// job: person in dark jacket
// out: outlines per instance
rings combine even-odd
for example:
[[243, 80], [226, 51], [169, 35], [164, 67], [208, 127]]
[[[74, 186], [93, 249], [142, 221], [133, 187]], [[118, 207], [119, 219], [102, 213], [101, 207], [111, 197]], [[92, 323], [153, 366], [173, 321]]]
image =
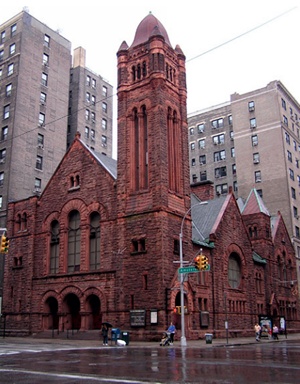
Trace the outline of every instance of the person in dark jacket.
[[103, 324], [102, 327], [102, 333], [103, 341], [103, 345], [108, 345], [108, 329], [106, 324]]

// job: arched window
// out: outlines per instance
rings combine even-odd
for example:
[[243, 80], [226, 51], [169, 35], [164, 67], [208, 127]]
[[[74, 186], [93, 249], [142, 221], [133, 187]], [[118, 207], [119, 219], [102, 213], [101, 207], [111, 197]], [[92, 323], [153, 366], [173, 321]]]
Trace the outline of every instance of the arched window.
[[90, 270], [96, 270], [100, 268], [100, 214], [97, 212], [93, 212], [90, 216]]
[[229, 258], [228, 267], [228, 278], [229, 284], [231, 288], [237, 288], [240, 286], [241, 278], [241, 264], [239, 256], [235, 253], [232, 253]]
[[81, 270], [80, 269], [80, 231], [80, 215], [78, 211], [75, 210], [70, 212], [69, 217], [68, 241], [68, 272], [72, 272]]
[[51, 229], [50, 250], [50, 274], [57, 274], [59, 270], [59, 242], [60, 228], [58, 220], [54, 220], [51, 224]]
[[23, 213], [22, 218], [22, 230], [27, 230], [27, 213], [25, 213], [27, 212]]

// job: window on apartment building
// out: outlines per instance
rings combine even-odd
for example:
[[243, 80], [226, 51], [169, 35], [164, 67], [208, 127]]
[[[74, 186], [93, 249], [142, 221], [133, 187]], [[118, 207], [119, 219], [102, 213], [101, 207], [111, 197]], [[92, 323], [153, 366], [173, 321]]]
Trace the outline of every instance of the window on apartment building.
[[228, 124], [230, 125], [234, 124], [233, 123], [232, 115], [228, 115]]
[[282, 97], [281, 101], [282, 107], [285, 111], [286, 109], [286, 103], [284, 99]]
[[296, 199], [296, 192], [295, 188], [291, 187], [291, 197], [294, 199]]
[[43, 65], [48, 66], [49, 66], [49, 55], [48, 55], [44, 53], [43, 54]]
[[90, 258], [90, 264], [89, 266], [90, 270], [96, 270], [100, 268], [100, 214], [97, 212], [92, 212], [90, 216], [90, 255], [89, 260]]
[[37, 144], [39, 148], [43, 148], [44, 144], [44, 135], [43, 135], [39, 133], [38, 132], [37, 139]]
[[8, 119], [10, 116], [10, 106], [9, 104], [5, 106], [4, 105], [3, 112], [3, 119]]
[[232, 164], [232, 172], [233, 176], [236, 176], [236, 164]]
[[94, 123], [95, 123], [96, 119], [96, 115], [95, 112], [91, 112], [91, 122]]
[[255, 171], [254, 175], [255, 177], [255, 182], [258, 183], [262, 181], [261, 175], [261, 171]]
[[251, 118], [250, 121], [250, 128], [252, 129], [256, 128], [256, 118]]
[[236, 192], [238, 191], [238, 185], [237, 181], [234, 181], [233, 184], [233, 191]]
[[195, 166], [196, 165], [196, 161], [195, 158], [192, 158], [191, 161], [191, 166]]
[[298, 186], [300, 186], [300, 176], [298, 174], [297, 177]]
[[0, 50], [0, 63], [4, 58], [4, 50], [2, 50], [4, 49]]
[[107, 137], [104, 135], [102, 135], [101, 140], [101, 145], [104, 147], [108, 146], [107, 145]]
[[91, 101], [92, 105], [95, 105], [96, 103], [96, 98], [93, 94], [91, 97]]
[[35, 178], [34, 188], [40, 190], [41, 190], [42, 180], [39, 178]]
[[297, 144], [295, 140], [293, 140], [293, 142], [294, 150], [297, 151]]
[[107, 87], [106, 86], [102, 86], [102, 96], [107, 97], [108, 91]]
[[40, 112], [39, 115], [39, 126], [44, 126], [45, 124], [45, 114]]
[[11, 84], [6, 85], [5, 89], [5, 93], [6, 97], [7, 97], [11, 96], [12, 90], [12, 84], [10, 83]]
[[85, 111], [85, 119], [88, 121], [90, 118], [90, 112], [87, 108]]
[[199, 157], [199, 161], [200, 165], [202, 165], [206, 164], [206, 155], [200, 155]]
[[211, 125], [213, 129], [222, 128], [224, 126], [224, 122], [223, 118], [219, 118], [211, 121]]
[[4, 207], [3, 206], [3, 197], [4, 196], [0, 195], [0, 208]]
[[249, 103], [248, 101], [248, 108], [249, 112], [251, 112], [255, 110], [255, 105], [254, 101], [250, 101]]
[[95, 89], [96, 87], [96, 81], [93, 77], [92, 82], [92, 88]]
[[234, 158], [235, 156], [235, 149], [233, 146], [231, 149], [231, 157]]
[[193, 143], [190, 143], [190, 148], [191, 150], [195, 150], [195, 142], [191, 142]]
[[295, 226], [295, 234], [298, 239], [300, 238], [300, 231], [298, 226]]
[[16, 44], [14, 43], [10, 45], [9, 48], [9, 55], [13, 55], [15, 53], [16, 49]]
[[41, 156], [37, 156], [36, 159], [36, 169], [42, 170], [43, 168], [43, 157]]
[[225, 136], [224, 134], [220, 134], [220, 135], [213, 136], [213, 143], [214, 145], [223, 144], [225, 143]]
[[86, 102], [88, 102], [89, 104], [90, 100], [90, 93], [88, 92], [86, 92]]
[[196, 183], [198, 178], [197, 178], [196, 174], [193, 174], [192, 177], [192, 182], [195, 183]]
[[298, 219], [299, 218], [298, 215], [298, 208], [294, 206], [293, 207], [293, 216]]
[[258, 144], [258, 136], [256, 135], [252, 135], [251, 138], [252, 146], [257, 146]]
[[284, 114], [283, 116], [283, 121], [284, 125], [288, 127], [288, 119]]
[[0, 186], [3, 186], [4, 182], [4, 172], [0, 172]]
[[85, 137], [86, 139], [89, 138], [89, 127], [85, 127]]
[[103, 130], [107, 130], [107, 120], [103, 118], [102, 119], [102, 128]]
[[40, 101], [41, 105], [45, 105], [46, 104], [47, 94], [43, 92], [41, 92], [40, 95]]
[[230, 136], [230, 140], [233, 141], [234, 139], [234, 133], [235, 132], [231, 131], [229, 133]]
[[198, 134], [205, 132], [205, 124], [203, 123], [199, 124], [198, 123], [197, 128]]
[[227, 171], [226, 166], [221, 167], [215, 168], [215, 178], [218, 178], [227, 176]]
[[225, 150], [220, 150], [222, 151], [214, 152], [214, 162], [218, 162], [219, 161], [224, 160], [226, 159], [226, 155]]
[[50, 36], [46, 34], [44, 36], [44, 44], [46, 47], [50, 47]]
[[194, 128], [192, 128], [194, 127], [190, 128], [189, 133], [191, 134], [189, 135], [194, 135]]
[[1, 44], [4, 43], [6, 35], [6, 31], [2, 31], [0, 37], [0, 42]]
[[72, 210], [69, 215], [68, 232], [68, 258], [67, 262], [68, 268], [68, 272], [80, 271], [80, 247], [81, 243], [80, 239], [81, 237], [80, 222], [80, 213], [76, 210]]
[[6, 149], [2, 149], [1, 151], [0, 149], [0, 163], [4, 163], [5, 162], [6, 154]]
[[200, 174], [200, 181], [206, 181], [207, 179], [207, 171], [205, 170], [203, 171], [201, 171]]
[[288, 149], [287, 151], [287, 155], [288, 161], [292, 162], [292, 154]]
[[228, 192], [228, 185], [229, 184], [226, 183], [222, 184], [216, 185], [215, 189], [217, 197], [218, 196], [223, 194], [227, 194]]
[[8, 65], [7, 70], [7, 75], [10, 76], [14, 73], [14, 63], [12, 63]]
[[1, 69], [0, 67], [0, 79], [1, 79], [3, 71], [2, 67]]
[[205, 139], [200, 139], [202, 140], [198, 140], [198, 148], [201, 149], [205, 149]]
[[263, 193], [262, 189], [257, 189], [257, 192], [259, 196], [263, 199]]
[[15, 36], [17, 29], [17, 24], [13, 24], [11, 27], [11, 37]]
[[290, 136], [286, 131], [285, 133], [285, 139], [287, 144], [290, 144]]
[[41, 82], [43, 86], [47, 86], [48, 84], [48, 75], [46, 73], [42, 73], [42, 77]]
[[259, 164], [260, 162], [260, 157], [259, 153], [253, 153], [253, 163], [255, 164]]
[[239, 255], [234, 252], [229, 256], [228, 265], [228, 281], [231, 288], [238, 288], [240, 284], [241, 280], [241, 263]]
[[91, 137], [92, 141], [95, 141], [95, 130], [93, 129], [91, 129]]
[[292, 180], [294, 180], [294, 171], [293, 170], [289, 168], [289, 173], [291, 181]]
[[103, 102], [102, 103], [102, 111], [105, 113], [107, 113], [107, 103]]
[[3, 141], [7, 139], [8, 131], [8, 127], [6, 126], [7, 127], [3, 127], [1, 131], [1, 141]]

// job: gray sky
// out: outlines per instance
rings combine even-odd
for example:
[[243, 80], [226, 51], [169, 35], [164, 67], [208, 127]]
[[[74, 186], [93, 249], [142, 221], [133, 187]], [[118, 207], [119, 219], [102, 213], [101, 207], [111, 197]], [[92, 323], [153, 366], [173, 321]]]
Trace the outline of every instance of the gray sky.
[[102, 76], [112, 84], [116, 93], [117, 66], [116, 53], [124, 40], [131, 46], [138, 23], [151, 11], [157, 17], [167, 30], [172, 46], [179, 44], [186, 57], [188, 96], [188, 113], [228, 101], [233, 93], [243, 93], [263, 87], [273, 80], [280, 80], [300, 103], [299, 64], [299, 32], [300, 10], [298, 0], [226, 0], [205, 1], [201, 0], [188, 0], [184, 2], [177, 0], [118, 0], [78, 2], [52, 0], [48, 2], [37, 0], [13, 0], [2, 7], [0, 15], [0, 24], [9, 19], [27, 7], [30, 14], [53, 29], [58, 31], [72, 43], [72, 49], [82, 45], [86, 50], [87, 67]]

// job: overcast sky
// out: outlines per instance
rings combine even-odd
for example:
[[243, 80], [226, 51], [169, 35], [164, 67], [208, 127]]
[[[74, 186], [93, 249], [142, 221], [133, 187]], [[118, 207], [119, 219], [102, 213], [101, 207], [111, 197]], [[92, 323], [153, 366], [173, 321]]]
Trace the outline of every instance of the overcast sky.
[[[72, 50], [80, 45], [86, 49], [86, 63], [88, 68], [99, 74], [112, 84], [116, 93], [117, 65], [116, 53], [124, 39], [130, 46], [133, 41], [136, 29], [141, 20], [151, 11], [166, 28], [172, 46], [179, 44], [186, 57], [188, 96], [188, 114], [230, 100], [230, 95], [236, 92], [243, 93], [264, 87], [273, 80], [280, 80], [300, 103], [299, 62], [299, 37], [300, 9], [299, 0], [216, 0], [212, 1], [196, 0], [106, 0], [92, 0], [85, 2], [54, 0], [49, 1], [33, 0], [12, 0], [1, 7], [0, 24], [27, 8], [30, 14], [62, 35], [72, 43]], [[116, 109], [113, 116], [116, 118]]]

